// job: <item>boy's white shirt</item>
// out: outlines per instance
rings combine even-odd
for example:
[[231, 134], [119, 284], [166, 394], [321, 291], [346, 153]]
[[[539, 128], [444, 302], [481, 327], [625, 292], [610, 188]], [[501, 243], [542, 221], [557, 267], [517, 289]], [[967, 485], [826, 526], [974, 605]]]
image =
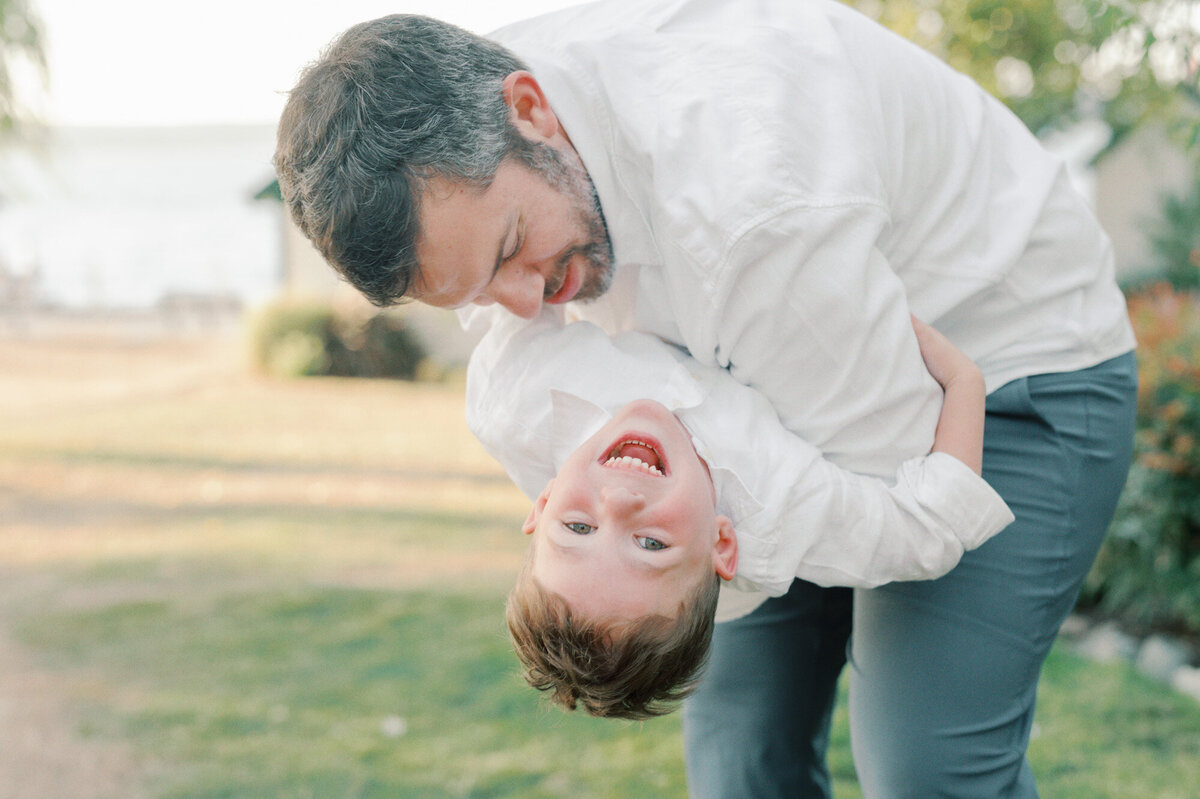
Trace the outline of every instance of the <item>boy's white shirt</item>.
[[[903, 461], [891, 481], [852, 473], [827, 461], [817, 449], [785, 429], [774, 409], [758, 392], [738, 383], [726, 370], [702, 366], [680, 350], [648, 334], [630, 332], [611, 337], [586, 321], [565, 324], [558, 309], [547, 308], [537, 320], [500, 322], [473, 357], [468, 378], [468, 425], [528, 497], [536, 496], [569, 455], [628, 401], [624, 380], [656, 387], [648, 395], [673, 411], [693, 435], [693, 443], [711, 470], [719, 511], [732, 519], [739, 541], [739, 572], [721, 600], [718, 621], [748, 613], [768, 596], [782, 596], [796, 577], [823, 585], [871, 587], [892, 581], [937, 578], [952, 569], [963, 555], [1003, 529], [1014, 517], [1002, 499], [982, 478], [952, 456], [936, 453]], [[488, 388], [493, 379], [551, 398], [539, 419], [520, 415], [534, 404]], [[505, 367], [519, 363], [520, 375], [504, 374]], [[705, 441], [726, 442], [717, 453]], [[510, 358], [509, 348], [520, 348], [521, 359]], [[579, 368], [562, 369], [564, 357]]]

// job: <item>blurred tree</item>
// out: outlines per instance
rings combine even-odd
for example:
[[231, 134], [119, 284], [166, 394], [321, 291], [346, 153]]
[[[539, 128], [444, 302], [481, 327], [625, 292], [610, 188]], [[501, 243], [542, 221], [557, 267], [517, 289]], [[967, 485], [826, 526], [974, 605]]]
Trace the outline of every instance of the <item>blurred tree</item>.
[[[1161, 216], [1150, 223], [1148, 238], [1153, 258], [1151, 269], [1147, 270], [1149, 275], [1160, 280], [1164, 278], [1177, 289], [1200, 293], [1200, 179], [1196, 179], [1185, 194], [1165, 195], [1161, 202]], [[1192, 361], [1200, 361], [1200, 347], [1192, 356]], [[1196, 511], [1200, 518], [1200, 504]]]
[[1188, 145], [1194, 145], [1200, 133], [1200, 3], [1195, 0], [865, 0], [843, 0], [946, 60], [1004, 101], [1035, 133], [1063, 126], [1086, 116], [1099, 116], [1113, 129], [1112, 146], [1141, 124], [1152, 119], [1162, 121]]
[[10, 137], [32, 123], [34, 117], [18, 95], [23, 85], [31, 85], [30, 79], [39, 80], [44, 86], [48, 79], [41, 24], [29, 0], [0, 0], [0, 138]]

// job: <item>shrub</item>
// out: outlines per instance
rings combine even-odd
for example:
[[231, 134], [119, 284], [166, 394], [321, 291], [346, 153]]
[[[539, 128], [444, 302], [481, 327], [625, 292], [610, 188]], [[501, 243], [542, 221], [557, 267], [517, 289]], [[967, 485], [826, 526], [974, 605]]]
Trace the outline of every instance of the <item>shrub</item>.
[[1196, 180], [1185, 194], [1164, 196], [1162, 200], [1162, 216], [1152, 228], [1148, 238], [1158, 268], [1169, 282], [1177, 288], [1194, 290], [1200, 287], [1200, 180]]
[[1147, 238], [1152, 260], [1142, 270], [1123, 281], [1126, 291], [1141, 293], [1157, 282], [1165, 281], [1178, 289], [1193, 291], [1200, 288], [1200, 178], [1196, 178], [1185, 192], [1178, 194], [1163, 194], [1160, 199], [1158, 216], [1147, 222]]
[[1140, 626], [1178, 628], [1200, 633], [1200, 297], [1162, 284], [1130, 298], [1129, 309], [1139, 341], [1138, 431], [1135, 443], [1135, 461], [1109, 536], [1087, 581], [1085, 599]]
[[278, 303], [264, 309], [258, 316], [252, 332], [252, 350], [256, 366], [265, 373], [286, 377], [319, 375], [413, 379], [426, 353], [424, 346], [397, 309], [363, 312], [340, 312], [327, 305]]
[[266, 373], [282, 376], [297, 376], [326, 374], [329, 367], [328, 346], [331, 312], [328, 308], [312, 305], [291, 305], [277, 304], [263, 309], [255, 320], [251, 338], [254, 361], [258, 368]]

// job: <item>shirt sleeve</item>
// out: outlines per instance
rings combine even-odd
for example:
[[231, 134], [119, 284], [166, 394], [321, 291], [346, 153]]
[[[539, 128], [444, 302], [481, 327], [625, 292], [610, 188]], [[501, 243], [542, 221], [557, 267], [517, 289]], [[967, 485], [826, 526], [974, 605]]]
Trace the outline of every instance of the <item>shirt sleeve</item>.
[[796, 576], [821, 585], [872, 587], [891, 581], [934, 579], [956, 566], [964, 553], [979, 546], [1009, 524], [1014, 517], [1000, 496], [980, 476], [949, 454], [933, 453], [904, 460], [889, 480], [853, 473], [830, 462], [812, 445], [785, 430], [773, 408], [760, 393], [735, 381], [727, 371], [692, 365], [692, 371], [703, 391], [704, 403], [678, 413], [698, 441], [698, 450], [709, 463], [723, 511], [730, 514], [738, 534], [742, 577], [754, 584], [739, 586], [776, 595], [784, 593]]
[[720, 512], [730, 516], [738, 533], [742, 576], [738, 587], [782, 595], [795, 576], [827, 585], [871, 586], [898, 579], [925, 579], [942, 575], [956, 564], [964, 551], [976, 547], [1012, 520], [1007, 508], [987, 483], [951, 456], [935, 455], [906, 462], [895, 475], [895, 483], [846, 471], [825, 459], [817, 449], [784, 428], [777, 413], [761, 393], [738, 383], [726, 370], [701, 366], [683, 352], [649, 335], [628, 332], [613, 339], [589, 323], [565, 324], [550, 308], [531, 323], [486, 308], [487, 319], [475, 313], [472, 323], [489, 327], [468, 368], [467, 425], [528, 497], [535, 497], [570, 452], [603, 424], [603, 417], [566, 425], [555, 413], [555, 394], [573, 395], [611, 414], [633, 399], [653, 398], [676, 412], [692, 432], [697, 448], [711, 468]]

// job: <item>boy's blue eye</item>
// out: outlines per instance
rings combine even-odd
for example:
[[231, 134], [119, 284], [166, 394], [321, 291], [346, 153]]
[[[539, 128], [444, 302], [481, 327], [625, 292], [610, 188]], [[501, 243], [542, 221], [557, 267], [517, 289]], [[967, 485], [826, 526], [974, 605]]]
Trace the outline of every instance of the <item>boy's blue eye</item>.
[[667, 548], [666, 544], [656, 539], [648, 537], [638, 537], [636, 540], [639, 546], [644, 549], [651, 551], [659, 551]]
[[591, 525], [580, 522], [564, 522], [565, 527], [572, 532], [581, 535], [587, 535], [594, 531], [595, 528]]

